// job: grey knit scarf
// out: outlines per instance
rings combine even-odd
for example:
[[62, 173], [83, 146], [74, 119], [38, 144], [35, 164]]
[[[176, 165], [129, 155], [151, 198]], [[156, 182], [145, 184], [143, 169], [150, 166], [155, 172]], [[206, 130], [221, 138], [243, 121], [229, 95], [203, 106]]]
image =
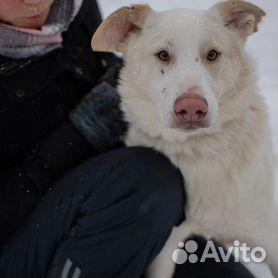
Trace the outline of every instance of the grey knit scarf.
[[0, 55], [17, 59], [43, 55], [53, 50], [62, 46], [62, 32], [67, 30], [70, 24], [78, 12], [82, 4], [82, 0], [55, 0], [51, 7], [49, 15], [45, 24], [38, 30], [25, 28], [21, 28], [10, 25], [4, 23], [0, 23]]

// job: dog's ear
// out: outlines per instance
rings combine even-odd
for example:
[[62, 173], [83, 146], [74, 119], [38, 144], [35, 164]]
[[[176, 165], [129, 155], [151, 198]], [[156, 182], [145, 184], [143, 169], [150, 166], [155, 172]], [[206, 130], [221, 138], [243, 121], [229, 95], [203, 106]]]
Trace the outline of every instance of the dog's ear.
[[226, 26], [230, 28], [233, 28], [239, 32], [242, 38], [246, 39], [250, 35], [258, 30], [258, 25], [261, 21], [262, 17], [266, 15], [264, 11], [255, 5], [251, 3], [245, 1], [239, 0], [229, 0], [216, 4], [212, 9], [218, 11], [222, 17]]
[[131, 32], [135, 32], [139, 31], [142, 27], [145, 20], [147, 16], [152, 10], [148, 5], [139, 5], [133, 5], [130, 7], [123, 7], [119, 9], [113, 13], [105, 20], [104, 20], [95, 33], [93, 37], [91, 42], [91, 46], [94, 51], [110, 52], [117, 51], [121, 51], [121, 47], [123, 43]]

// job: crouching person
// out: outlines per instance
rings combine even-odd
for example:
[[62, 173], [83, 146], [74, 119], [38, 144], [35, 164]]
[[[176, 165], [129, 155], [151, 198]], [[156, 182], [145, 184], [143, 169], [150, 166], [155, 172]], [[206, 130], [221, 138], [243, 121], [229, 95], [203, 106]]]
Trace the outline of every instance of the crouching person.
[[124, 148], [119, 142], [126, 129], [119, 107], [119, 97], [115, 88], [115, 79], [122, 62], [113, 56], [105, 56], [90, 52], [90, 39], [102, 20], [95, 0], [10, 0], [0, 2], [0, 158], [0, 277], [140, 277], [162, 248], [174, 225], [183, 220], [184, 197], [182, 176], [164, 156], [144, 148]]

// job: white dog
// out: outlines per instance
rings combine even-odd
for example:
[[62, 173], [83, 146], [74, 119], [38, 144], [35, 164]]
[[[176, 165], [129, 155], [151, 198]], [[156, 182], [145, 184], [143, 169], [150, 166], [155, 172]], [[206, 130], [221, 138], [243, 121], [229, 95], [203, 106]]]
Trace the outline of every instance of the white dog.
[[265, 248], [268, 260], [274, 273], [278, 276], [277, 248], [278, 238], [273, 189], [273, 167], [270, 130], [267, 120], [267, 109], [256, 85], [257, 80], [252, 61], [245, 51], [244, 46], [248, 36], [257, 31], [258, 25], [265, 13], [261, 9], [250, 3], [238, 0], [229, 0], [218, 4], [207, 11], [199, 11], [184, 9], [178, 9], [162, 12], [156, 12], [146, 5], [136, 5], [119, 9], [107, 18], [101, 25], [92, 39], [92, 46], [95, 51], [120, 52], [124, 54], [125, 66], [122, 71], [119, 89], [122, 99], [122, 108], [130, 125], [126, 140], [127, 145], [132, 146], [139, 145], [151, 147], [164, 153], [181, 171], [184, 175], [188, 197], [187, 220], [180, 226], [174, 229], [169, 240], [156, 261], [156, 269], [152, 276], [161, 277], [170, 277], [174, 267], [171, 256], [178, 243], [192, 233], [232, 241], [236, 239], [247, 244], [251, 247], [258, 246]]

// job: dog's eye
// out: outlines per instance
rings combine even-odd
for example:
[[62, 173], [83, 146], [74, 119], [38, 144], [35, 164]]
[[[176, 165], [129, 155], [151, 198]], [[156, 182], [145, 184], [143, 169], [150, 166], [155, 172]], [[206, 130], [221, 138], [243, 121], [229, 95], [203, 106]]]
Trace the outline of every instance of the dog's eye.
[[220, 53], [215, 50], [210, 50], [207, 55], [207, 60], [209, 61], [213, 61], [217, 59], [219, 55], [219, 54]]
[[160, 51], [160, 52], [156, 54], [158, 58], [162, 61], [167, 62], [170, 60], [170, 56], [168, 52], [164, 50]]

